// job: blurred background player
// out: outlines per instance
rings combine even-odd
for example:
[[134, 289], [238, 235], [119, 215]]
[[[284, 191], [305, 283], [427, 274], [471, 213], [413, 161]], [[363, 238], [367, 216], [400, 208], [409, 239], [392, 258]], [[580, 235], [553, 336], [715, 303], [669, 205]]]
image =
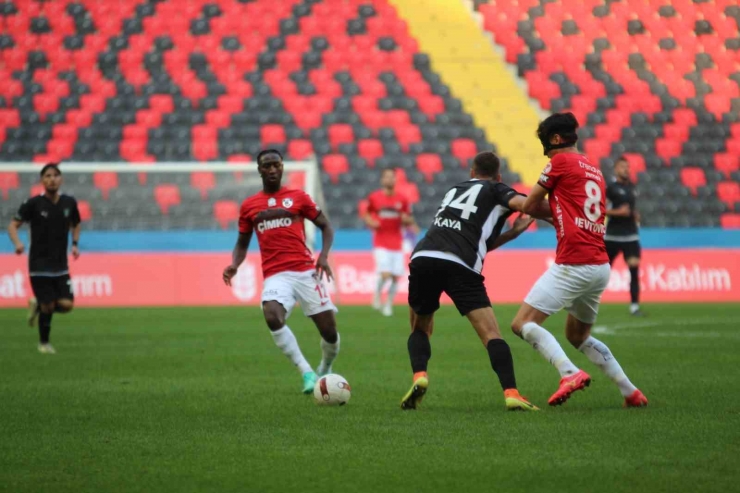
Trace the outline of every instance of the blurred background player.
[[59, 192], [62, 182], [62, 176], [57, 164], [46, 164], [40, 172], [44, 193], [30, 198], [23, 203], [8, 227], [9, 237], [14, 245], [16, 254], [22, 254], [26, 248], [19, 237], [18, 230], [24, 223], [29, 223], [30, 229], [29, 275], [34, 297], [29, 302], [29, 313], [28, 322], [31, 327], [38, 318], [39, 341], [38, 352], [45, 354], [55, 354], [55, 350], [50, 343], [51, 320], [54, 312], [67, 313], [73, 309], [74, 298], [68, 264], [68, 245], [70, 228], [72, 232], [72, 255], [76, 260], [79, 256], [79, 242], [81, 230], [81, 220], [76, 200], [72, 197]]
[[548, 400], [549, 405], [559, 405], [565, 402], [573, 392], [583, 389], [591, 383], [590, 376], [571, 362], [552, 334], [541, 326], [547, 318], [563, 309], [568, 311], [565, 333], [570, 343], [582, 352], [616, 384], [625, 399], [625, 406], [636, 407], [647, 405], [647, 399], [630, 381], [607, 346], [590, 335], [591, 328], [597, 317], [601, 296], [608, 283], [610, 275], [609, 261], [603, 239], [604, 232], [605, 190], [604, 178], [600, 170], [576, 149], [578, 122], [572, 113], [552, 114], [540, 123], [537, 134], [550, 161], [546, 166], [526, 201], [524, 211], [535, 217], [541, 217], [541, 202], [547, 195], [558, 240], [555, 262], [533, 286], [512, 323], [512, 330], [538, 350], [543, 357], [557, 368], [561, 376], [560, 387]]
[[[317, 369], [319, 376], [331, 373], [332, 364], [340, 349], [340, 340], [334, 315], [337, 310], [331, 300], [324, 278], [331, 281], [332, 273], [328, 259], [334, 236], [334, 230], [326, 217], [305, 191], [282, 187], [283, 166], [282, 155], [275, 149], [261, 151], [257, 157], [258, 168], [263, 184], [263, 190], [243, 201], [240, 211], [238, 239], [232, 254], [232, 263], [223, 270], [223, 280], [228, 286], [246, 256], [252, 234], [256, 231], [261, 254], [264, 282], [261, 302], [265, 319], [275, 343], [296, 366], [302, 375], [304, 394], [312, 393], [318, 376], [302, 353], [296, 338], [286, 322], [296, 302], [300, 302], [304, 314], [312, 319], [321, 334], [322, 361]], [[315, 263], [306, 242], [304, 219], [312, 221], [322, 232], [322, 249]]]
[[[415, 409], [422, 400], [428, 388], [427, 364], [431, 356], [430, 338], [433, 331], [434, 314], [440, 307], [439, 299], [443, 291], [450, 297], [461, 315], [467, 317], [487, 350], [492, 367], [498, 377], [503, 390], [507, 409], [534, 411], [539, 409], [519, 394], [516, 383], [513, 360], [509, 346], [502, 338], [481, 273], [486, 254], [520, 235], [533, 222], [532, 218], [520, 215], [513, 228], [502, 234], [506, 221], [514, 211], [521, 211], [525, 201], [522, 195], [501, 182], [499, 158], [493, 152], [482, 152], [475, 157], [471, 169], [471, 179], [455, 186], [447, 192], [430, 228], [413, 252], [410, 267], [408, 296], [411, 320], [411, 333], [408, 340], [408, 350], [413, 373], [413, 384], [402, 400], [401, 409]], [[543, 201], [542, 207], [547, 212], [547, 204]]]
[[[376, 270], [378, 278], [373, 300], [373, 308], [380, 310], [386, 316], [391, 316], [393, 303], [398, 287], [398, 278], [404, 275], [406, 270], [402, 245], [403, 241], [403, 229], [408, 228], [414, 235], [418, 233], [418, 228], [411, 214], [411, 207], [408, 199], [395, 191], [396, 180], [395, 169], [387, 168], [381, 172], [380, 183], [382, 188], [373, 192], [368, 197], [368, 209], [363, 218], [365, 222], [373, 231], [373, 251]], [[389, 283], [385, 304], [382, 303], [382, 292]]]
[[611, 265], [621, 252], [630, 271], [630, 294], [631, 300], [630, 313], [635, 316], [643, 316], [639, 304], [640, 288], [639, 269], [641, 254], [641, 247], [639, 239], [639, 228], [640, 216], [635, 207], [636, 198], [634, 185], [631, 181], [629, 163], [625, 156], [621, 156], [614, 165], [614, 180], [606, 189], [607, 205], [606, 215], [608, 218], [605, 239], [606, 251]]

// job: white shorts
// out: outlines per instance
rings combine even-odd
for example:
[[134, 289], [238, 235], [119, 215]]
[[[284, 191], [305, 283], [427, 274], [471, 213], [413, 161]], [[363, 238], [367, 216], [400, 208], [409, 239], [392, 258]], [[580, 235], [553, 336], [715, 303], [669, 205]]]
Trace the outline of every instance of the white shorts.
[[406, 271], [406, 266], [404, 260], [404, 254], [402, 250], [391, 250], [383, 248], [375, 248], [373, 251], [375, 264], [377, 273], [389, 273], [394, 276], [403, 276]]
[[601, 297], [609, 281], [610, 275], [610, 264], [596, 265], [565, 265], [553, 264], [538, 280], [531, 289], [524, 301], [528, 304], [547, 315], [551, 315], [565, 308], [570, 314], [583, 323], [592, 324], [596, 321]]
[[272, 301], [278, 301], [284, 308], [289, 316], [296, 302], [300, 302], [304, 314], [309, 317], [329, 310], [338, 311], [332, 302], [325, 282], [318, 279], [314, 270], [300, 272], [281, 272], [271, 276], [264, 280], [261, 302]]

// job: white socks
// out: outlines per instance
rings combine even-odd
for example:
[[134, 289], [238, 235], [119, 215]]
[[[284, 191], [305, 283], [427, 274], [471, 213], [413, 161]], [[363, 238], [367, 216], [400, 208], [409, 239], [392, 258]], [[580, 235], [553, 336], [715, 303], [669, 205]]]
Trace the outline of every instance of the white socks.
[[314, 371], [303, 355], [298, 345], [296, 338], [288, 326], [287, 325], [276, 331], [271, 331], [272, 336], [277, 347], [289, 358], [302, 374]]
[[640, 310], [639, 304], [637, 303], [632, 303], [630, 306], [630, 313], [633, 314]]
[[569, 360], [562, 348], [552, 334], [545, 329], [533, 322], [528, 322], [522, 326], [522, 337], [529, 343], [549, 362], [557, 369], [562, 377], [568, 376], [578, 372], [578, 368]]
[[395, 279], [391, 279], [391, 281], [387, 296], [386, 306], [391, 307], [393, 306], [393, 302], [395, 298], [397, 291], [398, 287], [398, 283]]
[[589, 360], [600, 368], [607, 377], [608, 377], [618, 386], [621, 393], [624, 397], [628, 397], [637, 389], [630, 381], [613, 355], [607, 346], [600, 341], [590, 336], [578, 349], [587, 356]]
[[338, 333], [336, 342], [332, 344], [327, 342], [322, 337], [320, 344], [322, 351], [322, 360], [317, 370], [318, 375], [323, 375], [330, 372], [332, 364], [339, 352], [340, 348], [340, 337]]

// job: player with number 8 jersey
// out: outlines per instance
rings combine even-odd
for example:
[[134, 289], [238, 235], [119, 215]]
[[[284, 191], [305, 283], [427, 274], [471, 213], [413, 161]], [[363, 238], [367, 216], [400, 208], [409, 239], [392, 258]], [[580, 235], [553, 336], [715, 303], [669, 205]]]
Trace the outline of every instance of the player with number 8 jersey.
[[558, 241], [555, 262], [540, 278], [531, 289], [512, 324], [513, 331], [529, 343], [557, 368], [561, 376], [560, 387], [549, 399], [549, 405], [561, 405], [575, 392], [590, 385], [591, 377], [571, 362], [554, 337], [540, 325], [550, 316], [564, 308], [569, 314], [566, 324], [566, 336], [571, 344], [582, 352], [616, 384], [624, 397], [626, 407], [638, 407], [647, 405], [647, 399], [630, 381], [607, 346], [591, 336], [591, 328], [597, 317], [601, 296], [609, 281], [610, 268], [604, 240], [605, 229], [605, 182], [601, 171], [576, 149], [578, 121], [571, 113], [551, 115], [540, 124], [537, 133], [546, 154], [550, 159], [524, 205], [524, 211], [538, 217], [540, 201], [547, 195]]

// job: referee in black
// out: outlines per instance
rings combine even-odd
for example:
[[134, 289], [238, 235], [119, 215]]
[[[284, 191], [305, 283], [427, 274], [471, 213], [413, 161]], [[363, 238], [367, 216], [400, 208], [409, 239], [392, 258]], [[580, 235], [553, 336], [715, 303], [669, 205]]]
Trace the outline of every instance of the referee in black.
[[66, 313], [72, 310], [74, 299], [68, 265], [68, 245], [70, 228], [72, 232], [72, 254], [75, 259], [79, 258], [80, 216], [76, 201], [73, 197], [58, 193], [62, 182], [62, 175], [57, 163], [52, 163], [44, 166], [40, 172], [41, 182], [45, 190], [43, 194], [30, 198], [23, 203], [8, 227], [9, 236], [15, 247], [16, 254], [21, 255], [26, 248], [18, 236], [18, 230], [24, 222], [30, 224], [30, 239], [29, 272], [31, 285], [35, 298], [29, 301], [29, 325], [32, 326], [38, 317], [39, 341], [38, 352], [45, 354], [56, 354], [49, 342], [53, 312]]
[[608, 203], [606, 213], [608, 217], [605, 242], [610, 264], [611, 264], [621, 252], [630, 272], [630, 292], [631, 298], [630, 313], [634, 316], [643, 316], [639, 304], [640, 291], [639, 270], [641, 255], [641, 246], [639, 240], [639, 226], [640, 216], [635, 207], [636, 197], [634, 184], [630, 180], [629, 163], [625, 156], [621, 156], [614, 165], [614, 180], [607, 188], [606, 194]]

